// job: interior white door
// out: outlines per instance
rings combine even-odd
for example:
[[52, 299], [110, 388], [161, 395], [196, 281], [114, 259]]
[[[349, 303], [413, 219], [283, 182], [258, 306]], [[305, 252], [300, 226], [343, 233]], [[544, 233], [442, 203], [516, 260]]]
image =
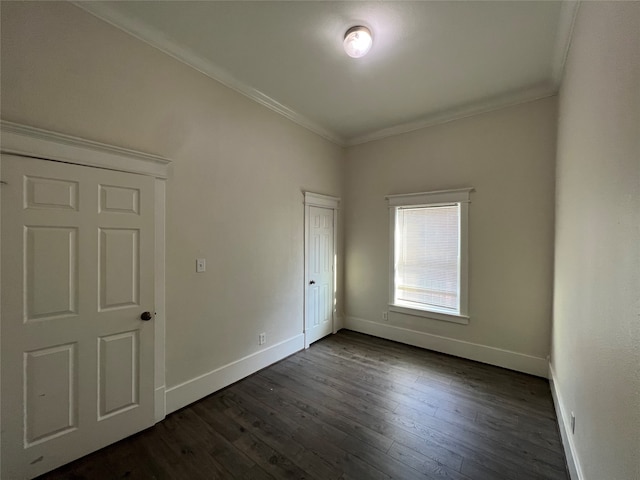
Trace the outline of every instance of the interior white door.
[[150, 426], [154, 424], [154, 180], [150, 177], [3, 154], [1, 166], [1, 260], [2, 264], [1, 289], [1, 461], [2, 479], [31, 478]]
[[334, 293], [334, 221], [333, 216], [335, 212], [331, 209], [312, 206], [309, 209], [308, 265], [307, 322], [306, 328], [307, 342], [311, 343], [331, 333], [333, 328]]

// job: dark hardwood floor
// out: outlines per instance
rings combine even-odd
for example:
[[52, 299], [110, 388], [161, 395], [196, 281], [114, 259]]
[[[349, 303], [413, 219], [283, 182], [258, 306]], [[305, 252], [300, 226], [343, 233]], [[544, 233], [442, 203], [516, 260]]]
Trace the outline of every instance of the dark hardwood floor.
[[152, 428], [40, 477], [44, 479], [280, 479], [357, 480], [380, 479], [568, 479], [548, 382], [541, 379], [344, 330], [312, 345], [310, 349], [292, 356], [171, 415]]

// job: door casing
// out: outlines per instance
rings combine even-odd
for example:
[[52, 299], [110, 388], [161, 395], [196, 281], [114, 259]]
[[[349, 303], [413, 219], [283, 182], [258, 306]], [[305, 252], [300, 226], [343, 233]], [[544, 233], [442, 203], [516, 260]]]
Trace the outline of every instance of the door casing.
[[[304, 277], [304, 321], [303, 325], [305, 349], [309, 348], [308, 325], [308, 316], [307, 309], [309, 298], [309, 269], [308, 262], [310, 257], [309, 253], [310, 231], [310, 207], [314, 206], [333, 210], [333, 258], [336, 259], [338, 232], [338, 215], [340, 203], [340, 198], [311, 192], [304, 192], [305, 218]], [[334, 261], [333, 271], [332, 328], [333, 333], [337, 332], [336, 292], [337, 270], [336, 262]]]

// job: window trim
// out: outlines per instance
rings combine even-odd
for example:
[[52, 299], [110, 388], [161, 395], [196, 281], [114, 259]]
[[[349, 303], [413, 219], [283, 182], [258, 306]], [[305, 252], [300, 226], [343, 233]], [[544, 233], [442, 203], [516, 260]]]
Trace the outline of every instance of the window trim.
[[[470, 319], [468, 308], [468, 206], [470, 202], [470, 193], [475, 189], [471, 188], [466, 188], [407, 194], [389, 195], [384, 198], [388, 201], [389, 215], [389, 300], [388, 305], [390, 311], [405, 314], [461, 324], [468, 324]], [[436, 308], [430, 309], [414, 308], [394, 303], [395, 293], [395, 240], [396, 214], [399, 207], [429, 207], [453, 204], [460, 204], [460, 268], [459, 291], [459, 313], [448, 312]]]

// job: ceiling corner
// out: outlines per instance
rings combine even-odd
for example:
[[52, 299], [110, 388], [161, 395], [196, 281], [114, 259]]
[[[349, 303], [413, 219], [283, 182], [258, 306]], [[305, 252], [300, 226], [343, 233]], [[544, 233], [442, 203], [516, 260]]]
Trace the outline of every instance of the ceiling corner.
[[582, 0], [562, 0], [560, 13], [558, 23], [556, 41], [552, 69], [552, 78], [557, 88], [559, 88], [563, 77], [565, 64], [570, 46], [576, 17]]

